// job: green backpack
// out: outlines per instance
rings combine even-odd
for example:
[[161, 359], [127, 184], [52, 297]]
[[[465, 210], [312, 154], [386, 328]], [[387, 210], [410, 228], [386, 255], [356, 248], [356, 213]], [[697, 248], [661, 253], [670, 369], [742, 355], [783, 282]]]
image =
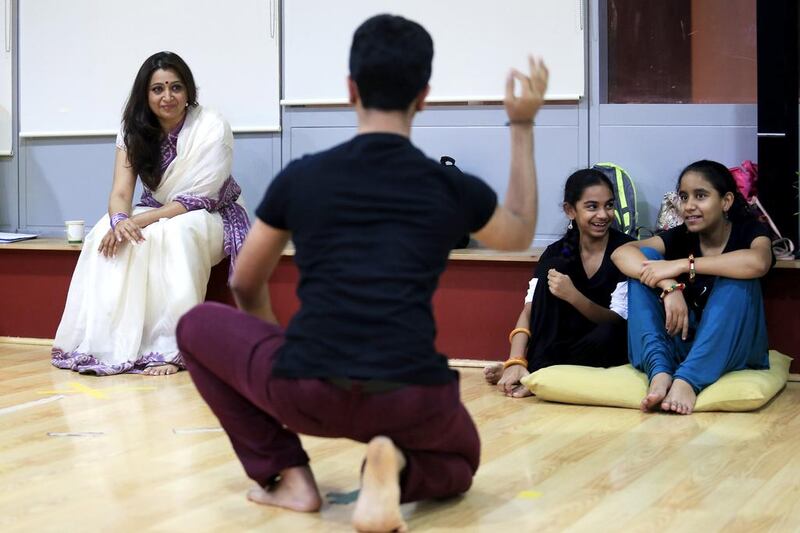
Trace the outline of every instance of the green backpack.
[[604, 173], [612, 183], [615, 200], [615, 219], [612, 227], [635, 238], [638, 238], [639, 228], [637, 224], [636, 197], [636, 189], [633, 181], [625, 170], [621, 167], [613, 163], [598, 163], [591, 167]]

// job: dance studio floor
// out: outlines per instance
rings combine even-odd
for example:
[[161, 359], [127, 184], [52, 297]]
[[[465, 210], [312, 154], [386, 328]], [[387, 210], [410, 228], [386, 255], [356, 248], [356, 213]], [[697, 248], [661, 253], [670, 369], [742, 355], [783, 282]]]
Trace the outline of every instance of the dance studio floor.
[[[755, 413], [704, 413], [685, 417], [637, 412], [633, 410], [548, 404], [535, 399], [507, 400], [484, 383], [479, 369], [462, 369], [462, 395], [480, 430], [483, 445], [482, 464], [472, 488], [465, 496], [447, 501], [405, 505], [403, 510], [412, 531], [588, 531], [787, 532], [800, 530], [800, 383], [791, 383], [770, 405]], [[303, 439], [326, 502], [320, 514], [302, 514], [259, 506], [244, 500], [250, 486], [215, 418], [201, 400], [185, 372], [169, 377], [121, 376], [106, 378], [86, 377], [50, 367], [48, 347], [2, 344], [0, 348], [0, 531], [53, 532], [347, 531], [364, 445], [343, 440]]]

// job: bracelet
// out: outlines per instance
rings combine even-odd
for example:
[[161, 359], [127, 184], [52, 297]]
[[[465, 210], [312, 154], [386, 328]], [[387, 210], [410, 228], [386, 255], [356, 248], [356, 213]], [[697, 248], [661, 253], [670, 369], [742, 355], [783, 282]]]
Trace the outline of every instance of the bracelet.
[[112, 230], [114, 230], [116, 225], [121, 221], [129, 218], [129, 214], [122, 212], [118, 212], [110, 217], [110, 225]]
[[527, 369], [528, 362], [526, 359], [520, 358], [510, 358], [503, 363], [503, 369], [508, 369], [509, 367], [517, 365], [526, 367]]
[[512, 343], [512, 340], [514, 336], [518, 333], [525, 333], [528, 337], [529, 338], [531, 337], [531, 333], [529, 329], [525, 328], [514, 328], [509, 334], [509, 343]]
[[665, 297], [665, 296], [677, 290], [683, 291], [686, 287], [685, 283], [674, 283], [668, 288], [663, 290], [660, 296], [660, 298], [662, 301]]
[[693, 282], [696, 276], [695, 259], [693, 254], [690, 254], [688, 258], [689, 260], [689, 282]]

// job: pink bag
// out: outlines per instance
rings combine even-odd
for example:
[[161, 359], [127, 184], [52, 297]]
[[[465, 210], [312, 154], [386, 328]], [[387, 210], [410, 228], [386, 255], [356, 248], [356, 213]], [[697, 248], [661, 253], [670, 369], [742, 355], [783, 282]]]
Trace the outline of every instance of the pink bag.
[[758, 165], [749, 160], [747, 160], [742, 162], [740, 167], [729, 168], [737, 184], [738, 188], [746, 200], [750, 201], [752, 197], [757, 194], [756, 184], [758, 177]]
[[734, 178], [740, 191], [762, 222], [770, 227], [772, 231], [772, 248], [776, 259], [794, 259], [794, 252], [795, 248], [793, 243], [790, 239], [782, 237], [781, 233], [758, 199], [756, 185], [758, 178], [758, 165], [749, 160], [742, 162], [741, 167], [729, 168]]

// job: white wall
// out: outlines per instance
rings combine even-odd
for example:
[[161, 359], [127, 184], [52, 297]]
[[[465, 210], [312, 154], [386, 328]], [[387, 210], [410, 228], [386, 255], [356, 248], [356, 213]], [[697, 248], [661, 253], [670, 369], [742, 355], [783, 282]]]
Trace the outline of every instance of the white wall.
[[21, 2], [19, 18], [20, 46], [20, 127], [22, 136], [64, 136], [115, 133], [119, 128], [121, 114], [137, 70], [146, 58], [161, 50], [177, 52], [191, 67], [198, 89], [200, 102], [218, 110], [226, 117], [235, 131], [278, 131], [280, 124], [279, 95], [279, 25], [278, 0], [241, 0], [225, 3], [214, 0], [138, 0], [134, 1], [62, 0], [27, 0]]

